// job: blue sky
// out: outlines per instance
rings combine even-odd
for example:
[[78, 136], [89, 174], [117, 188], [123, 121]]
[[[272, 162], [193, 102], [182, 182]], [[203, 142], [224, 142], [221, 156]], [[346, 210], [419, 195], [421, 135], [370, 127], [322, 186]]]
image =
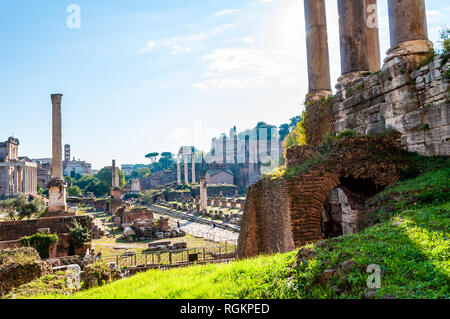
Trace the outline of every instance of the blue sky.
[[[63, 93], [63, 143], [72, 145], [72, 155], [92, 163], [95, 169], [108, 165], [114, 157], [119, 164], [146, 162], [144, 155], [150, 152], [176, 151], [180, 145], [194, 145], [207, 151], [212, 138], [236, 125], [239, 131], [252, 127], [259, 121], [279, 125], [302, 112], [301, 104], [307, 91], [307, 78], [303, 2], [299, 0], [95, 0], [1, 0], [0, 25], [0, 139], [4, 140], [12, 134], [21, 140], [20, 154], [34, 158], [49, 157], [51, 153], [51, 93]], [[335, 0], [326, 0], [332, 77], [334, 83], [340, 73], [337, 7]], [[446, 0], [427, 0], [426, 4], [430, 39], [436, 43], [441, 25], [449, 24], [450, 6]], [[380, 35], [382, 54], [389, 48], [387, 1], [379, 1]], [[81, 25], [79, 29], [68, 29], [66, 21], [69, 16], [67, 6], [77, 4], [81, 10]]]

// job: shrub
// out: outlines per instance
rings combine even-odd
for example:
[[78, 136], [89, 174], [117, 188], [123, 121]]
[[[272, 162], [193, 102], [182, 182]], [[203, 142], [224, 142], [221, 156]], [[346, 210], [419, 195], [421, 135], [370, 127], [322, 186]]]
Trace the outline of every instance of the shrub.
[[450, 33], [450, 29], [446, 27], [444, 29], [440, 31], [440, 36], [441, 40], [440, 43], [442, 46], [442, 53], [445, 54], [449, 53], [450, 51], [450, 37], [449, 39]]
[[83, 289], [88, 289], [94, 287], [101, 286], [112, 282], [116, 280], [121, 278], [121, 274], [119, 269], [108, 265], [104, 262], [96, 262], [85, 267], [84, 270]]
[[78, 186], [74, 185], [73, 185], [68, 188], [68, 195], [70, 196], [74, 196], [78, 197], [82, 196], [82, 194], [81, 190]]
[[79, 224], [77, 220], [73, 220], [73, 226], [68, 226], [69, 231], [73, 239], [73, 243], [77, 246], [79, 247], [84, 245], [84, 244], [90, 240], [90, 233], [86, 226]]
[[36, 249], [42, 259], [45, 259], [49, 257], [49, 248], [52, 243], [58, 243], [58, 236], [55, 234], [49, 234], [41, 232], [30, 236], [25, 236], [20, 239], [21, 244], [26, 247], [32, 247]]

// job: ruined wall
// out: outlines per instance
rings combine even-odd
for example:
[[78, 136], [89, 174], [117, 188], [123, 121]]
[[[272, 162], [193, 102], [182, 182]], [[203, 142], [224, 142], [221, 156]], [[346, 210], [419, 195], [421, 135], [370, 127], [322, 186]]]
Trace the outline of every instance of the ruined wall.
[[137, 210], [133, 210], [125, 212], [122, 217], [122, 223], [131, 224], [134, 220], [139, 219], [145, 219], [152, 220], [154, 216], [153, 217], [153, 213], [150, 209], [144, 208]]
[[24, 236], [29, 236], [37, 233], [38, 229], [49, 228], [51, 233], [62, 234], [69, 233], [69, 230], [67, 226], [72, 226], [73, 221], [77, 220], [80, 224], [85, 225], [88, 229], [92, 229], [92, 217], [88, 216], [77, 216], [75, 217], [58, 217], [44, 218], [32, 220], [12, 221], [8, 221], [0, 222], [0, 241], [12, 241], [17, 240]]
[[[359, 221], [363, 211], [363, 204], [366, 198], [399, 180], [402, 170], [406, 165], [401, 148], [401, 134], [393, 133], [388, 135], [372, 137], [360, 136], [343, 138], [330, 144], [328, 151], [321, 151], [317, 148], [302, 146], [290, 148], [287, 153], [287, 163], [288, 171], [294, 171], [294, 174], [276, 178], [269, 176], [252, 185], [248, 190], [238, 245], [238, 256], [241, 258], [277, 252], [285, 252], [323, 238], [322, 219], [324, 205], [332, 192], [338, 187], [346, 194], [340, 202], [341, 223], [347, 235], [359, 229]], [[318, 157], [317, 161], [308, 168], [300, 168], [310, 157]]]
[[263, 179], [248, 188], [247, 195], [247, 201], [241, 225], [241, 229], [238, 241], [238, 257], [248, 257], [255, 256], [261, 253], [269, 254], [274, 253], [292, 251], [295, 247], [292, 234], [290, 217], [287, 200], [287, 188], [285, 179], [272, 180], [268, 179]]
[[447, 57], [438, 56], [431, 63], [415, 71], [407, 62], [400, 62], [371, 75], [361, 82], [341, 91], [336, 94], [334, 108], [335, 128], [336, 134], [346, 130], [355, 130], [361, 134], [368, 134], [379, 133], [389, 130], [396, 130], [402, 134], [402, 146], [410, 151], [429, 156], [450, 155], [450, 118], [449, 95], [449, 73], [450, 65]]

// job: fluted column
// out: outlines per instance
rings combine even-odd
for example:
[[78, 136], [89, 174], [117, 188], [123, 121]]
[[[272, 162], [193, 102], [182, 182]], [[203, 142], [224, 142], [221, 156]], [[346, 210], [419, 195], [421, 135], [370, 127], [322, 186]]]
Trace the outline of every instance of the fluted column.
[[184, 154], [184, 170], [185, 180], [185, 184], [187, 185], [189, 184], [188, 173], [188, 154], [184, 153], [183, 156]]
[[17, 166], [14, 166], [13, 179], [14, 177], [14, 189], [13, 193], [15, 197], [16, 196], [19, 194], [18, 189], [18, 170]]
[[369, 68], [370, 72], [375, 72], [380, 70], [380, 47], [379, 34], [378, 17], [377, 0], [365, 0], [366, 15], [367, 27], [368, 51], [369, 63]]
[[309, 86], [309, 95], [313, 98], [317, 96], [327, 96], [331, 95], [330, 71], [329, 66], [329, 54], [328, 47], [327, 26], [325, 0], [304, 0], [305, 22], [308, 72]]
[[193, 149], [192, 156], [192, 184], [195, 184], [196, 177], [195, 174], [195, 152]]
[[364, 0], [338, 0], [339, 26], [341, 61], [341, 71], [342, 75], [338, 80], [340, 87], [350, 85], [370, 74], [369, 69], [368, 47], [367, 36], [367, 30]]
[[432, 42], [428, 38], [426, 15], [425, 4], [425, 0], [388, 0], [389, 12], [389, 20], [391, 47], [387, 52], [387, 57], [384, 62], [386, 63], [397, 57], [403, 57], [412, 62], [418, 62], [422, 57], [426, 55], [433, 46]]
[[177, 184], [180, 185], [181, 185], [181, 160], [179, 152], [177, 155]]

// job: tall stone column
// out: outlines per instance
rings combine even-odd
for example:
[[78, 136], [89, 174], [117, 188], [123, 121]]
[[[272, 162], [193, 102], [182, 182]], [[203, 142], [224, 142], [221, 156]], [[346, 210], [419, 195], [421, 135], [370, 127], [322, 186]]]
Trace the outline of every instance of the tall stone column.
[[112, 160], [112, 187], [113, 189], [119, 187], [120, 187], [120, 181], [118, 167], [116, 167], [116, 161], [114, 160]]
[[425, 4], [425, 0], [388, 0], [389, 12], [389, 17], [390, 35], [391, 47], [387, 52], [387, 57], [384, 62], [387, 63], [397, 58], [404, 58], [409, 61], [416, 63], [426, 55], [433, 46], [432, 42], [428, 38], [426, 15]]
[[325, 0], [304, 0], [305, 21], [306, 33], [307, 60], [308, 66], [309, 90], [309, 95], [313, 100], [317, 98], [326, 97], [332, 94], [330, 80], [329, 57], [326, 15]]
[[380, 45], [379, 36], [378, 15], [377, 0], [365, 0], [365, 4], [367, 28], [368, 50], [369, 64], [369, 68], [370, 72], [375, 72], [380, 70]]
[[49, 184], [49, 199], [48, 212], [50, 213], [67, 212], [66, 195], [66, 185], [63, 178], [62, 171], [62, 136], [61, 113], [61, 108], [62, 94], [51, 94], [52, 108], [52, 178]]
[[338, 80], [338, 89], [352, 84], [362, 79], [370, 74], [369, 69], [369, 65], [367, 35], [367, 30], [365, 10], [364, 0], [338, 0], [339, 26], [341, 61], [341, 71], [342, 75]]
[[10, 168], [11, 167], [7, 166], [5, 168], [5, 184], [6, 188], [5, 191], [5, 195], [6, 197], [10, 196]]
[[16, 196], [19, 194], [18, 189], [18, 170], [17, 166], [14, 166], [13, 177], [14, 182], [13, 187], [13, 195]]
[[195, 184], [196, 177], [195, 174], [195, 167], [196, 169], [195, 160], [195, 152], [193, 149], [192, 154], [192, 184]]
[[181, 160], [179, 152], [177, 155], [177, 184], [180, 185], [181, 185]]
[[183, 156], [184, 154], [184, 170], [185, 180], [185, 184], [189, 185], [188, 172], [188, 154], [184, 153]]
[[23, 191], [24, 193], [28, 193], [29, 192], [29, 188], [27, 187], [28, 185], [27, 186], [28, 180], [27, 176], [28, 170], [28, 168], [25, 164], [23, 171], [23, 187], [22, 185]]
[[25, 192], [23, 186], [23, 168], [21, 166], [17, 166], [17, 185], [18, 189], [17, 190], [18, 194], [24, 194]]
[[207, 184], [204, 178], [200, 178], [200, 209], [202, 212], [207, 211], [208, 206], [207, 205]]

